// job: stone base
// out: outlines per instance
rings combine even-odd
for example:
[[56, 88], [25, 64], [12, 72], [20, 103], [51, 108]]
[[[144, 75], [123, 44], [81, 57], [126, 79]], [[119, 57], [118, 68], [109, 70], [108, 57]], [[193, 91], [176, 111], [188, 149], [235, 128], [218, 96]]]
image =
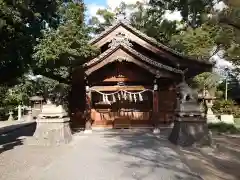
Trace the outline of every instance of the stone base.
[[69, 123], [69, 118], [51, 118], [49, 119], [43, 119], [37, 120], [37, 126], [34, 134], [34, 138], [35, 144], [49, 146], [54, 145], [66, 144], [72, 141], [72, 135]]
[[158, 128], [154, 128], [153, 130], [153, 134], [160, 134], [160, 129]]
[[187, 117], [183, 118], [180, 118], [180, 120], [175, 120], [173, 129], [169, 137], [169, 141], [176, 145], [183, 146], [181, 147], [191, 146], [195, 144], [210, 146], [211, 146], [212, 142], [210, 133], [209, 132], [206, 120], [203, 119], [205, 118], [196, 119], [193, 117]]
[[84, 134], [92, 134], [92, 130], [91, 129], [89, 130], [84, 130]]
[[232, 125], [235, 123], [234, 120], [234, 116], [232, 115], [221, 115], [220, 119], [222, 120], [219, 122]]
[[216, 124], [220, 123], [220, 120], [214, 115], [207, 115], [206, 119], [207, 117], [207, 123], [210, 124]]

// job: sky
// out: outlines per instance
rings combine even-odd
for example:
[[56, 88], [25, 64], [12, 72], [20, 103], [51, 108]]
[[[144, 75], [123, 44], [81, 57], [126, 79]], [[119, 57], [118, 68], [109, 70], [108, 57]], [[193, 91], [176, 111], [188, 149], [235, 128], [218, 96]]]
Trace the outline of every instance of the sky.
[[[86, 0], [84, 1], [87, 6], [88, 11], [87, 15], [90, 16], [94, 16], [96, 13], [98, 9], [102, 9], [108, 7], [114, 10], [121, 2], [125, 2], [127, 4], [134, 4], [138, 1], [139, 2], [147, 2], [150, 0], [94, 0], [96, 1], [90, 0]], [[173, 13], [167, 13], [167, 18], [170, 20], [181, 20], [181, 16], [179, 12], [175, 12]]]

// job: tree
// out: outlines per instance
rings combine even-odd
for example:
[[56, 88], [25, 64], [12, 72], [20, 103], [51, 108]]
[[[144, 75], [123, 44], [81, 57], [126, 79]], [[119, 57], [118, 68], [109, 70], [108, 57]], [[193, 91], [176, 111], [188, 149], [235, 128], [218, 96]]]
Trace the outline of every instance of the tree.
[[218, 32], [218, 29], [214, 26], [207, 24], [203, 24], [202, 26], [194, 29], [190, 27], [176, 35], [172, 36], [171, 40], [169, 43], [171, 47], [184, 54], [189, 56], [193, 56], [204, 59], [209, 60], [212, 55], [211, 52], [216, 45], [215, 40], [215, 38]]
[[0, 55], [1, 59], [0, 70], [0, 84], [8, 82], [11, 80], [21, 76], [28, 71], [31, 66], [35, 63], [32, 58], [33, 48], [37, 43], [36, 39], [42, 36], [41, 30], [45, 28], [45, 24], [47, 23], [49, 27], [55, 27], [58, 21], [58, 18], [56, 12], [58, 5], [61, 1], [36, 0], [26, 1], [22, 1], [0, 0], [0, 42], [1, 40], [0, 49]]
[[97, 50], [92, 47], [88, 44], [89, 38], [90, 29], [85, 25], [84, 20], [84, 4], [80, 1], [76, 2], [69, 2], [60, 6], [58, 13], [61, 21], [56, 29], [52, 28], [46, 29], [43, 34], [43, 38], [39, 40], [39, 44], [35, 46], [33, 58], [39, 63], [34, 68], [35, 73], [41, 74], [59, 81], [59, 82], [68, 83], [67, 80], [69, 77], [69, 70], [70, 66], [73, 66], [83, 64], [85, 60], [92, 56], [96, 54]]
[[219, 36], [219, 39], [223, 39], [222, 42], [222, 46], [223, 44], [226, 54], [226, 58], [231, 61], [237, 66], [240, 65], [240, 59], [239, 61], [240, 55], [240, 5], [239, 1], [235, 0], [227, 0], [223, 1], [227, 4], [228, 8], [225, 9], [221, 12], [217, 14], [217, 22], [221, 28], [222, 32]]
[[[138, 2], [135, 4], [128, 4], [122, 3], [114, 10], [113, 11], [109, 9], [99, 9], [96, 14], [97, 15], [93, 17], [89, 20], [89, 24], [92, 28], [94, 34], [98, 34], [104, 30], [107, 27], [111, 25], [117, 17], [119, 15], [123, 15], [129, 22], [132, 26], [149, 36], [154, 38], [162, 43], [167, 43], [170, 39], [172, 35], [177, 33], [178, 31], [177, 26], [177, 22], [175, 21], [168, 21], [164, 16], [164, 11], [154, 9], [153, 7], [149, 7], [148, 4]], [[99, 20], [100, 19], [104, 20], [103, 21], [103, 22]]]
[[188, 26], [186, 27], [196, 28], [201, 26], [205, 21], [207, 15], [210, 14], [213, 9], [213, 7], [216, 2], [215, 0], [173, 0], [175, 1], [169, 0], [150, 0], [150, 5], [154, 7], [157, 10], [161, 9], [165, 10], [174, 11], [180, 11], [182, 18], [182, 22], [186, 24]]

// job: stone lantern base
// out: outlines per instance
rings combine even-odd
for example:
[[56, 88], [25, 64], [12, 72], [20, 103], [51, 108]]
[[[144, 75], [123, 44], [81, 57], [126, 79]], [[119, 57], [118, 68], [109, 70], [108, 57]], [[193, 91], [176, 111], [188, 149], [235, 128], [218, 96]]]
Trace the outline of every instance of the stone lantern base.
[[171, 133], [169, 137], [169, 141], [176, 145], [183, 146], [181, 147], [191, 146], [195, 144], [205, 145], [210, 146], [212, 145], [212, 141], [211, 138], [205, 118], [201, 117], [180, 117], [174, 122], [174, 126]]
[[72, 139], [72, 135], [69, 123], [70, 119], [68, 118], [47, 118], [45, 119], [39, 119], [35, 122], [37, 122], [36, 132], [35, 130], [34, 136], [35, 144], [42, 145], [47, 145], [45, 146], [52, 145], [57, 145], [69, 143]]

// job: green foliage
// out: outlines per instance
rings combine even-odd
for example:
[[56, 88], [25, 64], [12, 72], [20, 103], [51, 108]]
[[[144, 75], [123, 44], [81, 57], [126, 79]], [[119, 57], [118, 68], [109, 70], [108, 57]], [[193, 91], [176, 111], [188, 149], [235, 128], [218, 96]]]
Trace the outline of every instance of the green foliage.
[[223, 100], [219, 99], [221, 100], [216, 100], [214, 103], [213, 108], [212, 108], [215, 113], [220, 115], [221, 114], [231, 114], [235, 116], [236, 117], [238, 117], [240, 114], [240, 109], [233, 100]]
[[[149, 36], [154, 38], [162, 43], [167, 43], [170, 39], [172, 35], [177, 33], [178, 32], [177, 27], [177, 22], [173, 21], [173, 22], [169, 21], [164, 18], [164, 11], [158, 10], [157, 10], [153, 7], [148, 8], [147, 9], [146, 4], [138, 2], [135, 4], [129, 4], [121, 3], [119, 7], [118, 7], [112, 12], [111, 10], [107, 9], [99, 9], [96, 14], [97, 16], [91, 18], [88, 23], [92, 27], [93, 31], [93, 33], [98, 34], [103, 31], [106, 27], [110, 26], [114, 21], [117, 15], [121, 14], [122, 15], [129, 21], [132, 26]], [[98, 17], [101, 17], [104, 21], [102, 22], [100, 21]]]
[[218, 38], [220, 40], [219, 44], [223, 46], [226, 51], [226, 58], [231, 61], [236, 65], [239, 65], [240, 63], [239, 59], [240, 55], [240, 4], [238, 0], [227, 0], [223, 1], [228, 5], [228, 8], [217, 14], [217, 22], [221, 30], [221, 34], [220, 32]]
[[54, 27], [58, 21], [57, 17], [56, 10], [58, 6], [58, 1], [38, 0], [24, 1], [20, 1], [0, 0], [0, 56], [1, 60], [0, 69], [0, 83], [4, 83], [21, 76], [28, 71], [31, 65], [34, 64], [31, 57], [33, 48], [36, 44], [36, 38], [41, 38], [41, 31], [45, 26], [46, 23], [48, 23], [50, 27]]
[[[111, 12], [107, 9], [99, 9], [96, 14], [97, 16], [96, 16], [93, 16], [89, 21], [88, 23], [91, 27], [94, 34], [98, 34], [102, 32], [106, 27], [110, 26], [113, 22], [115, 17], [115, 13]], [[101, 17], [104, 19], [104, 22], [102, 22], [98, 19], [100, 18], [96, 17], [98, 16]]]
[[89, 38], [90, 28], [87, 27], [84, 22], [84, 6], [82, 2], [78, 1], [79, 2], [70, 2], [66, 4], [62, 4], [59, 9], [59, 18], [61, 19], [61, 23], [59, 25], [56, 29], [51, 28], [47, 29], [43, 32], [43, 38], [39, 40], [39, 44], [35, 46], [33, 58], [38, 62], [34, 69], [35, 73], [43, 75], [53, 79], [57, 80], [62, 83], [70, 83], [66, 80], [69, 78], [69, 67], [72, 66], [83, 64], [87, 58], [94, 56], [97, 52], [97, 50], [88, 44]]
[[193, 88], [197, 89], [199, 92], [203, 92], [204, 90], [208, 90], [209, 93], [214, 96], [215, 94], [219, 83], [220, 77], [218, 74], [210, 72], [205, 72], [193, 78], [192, 83]]
[[213, 7], [215, 1], [213, 0], [190, 0], [192, 1], [186, 0], [150, 0], [150, 5], [151, 5], [157, 9], [162, 9], [166, 10], [175, 11], [175, 10], [180, 11], [181, 14], [183, 19], [182, 21], [187, 24], [188, 27], [194, 28], [199, 27], [204, 23], [206, 16], [206, 15], [210, 13]]
[[[89, 28], [86, 27], [84, 23], [84, 8], [82, 3], [77, 3], [69, 2], [67, 5], [65, 4], [61, 6], [59, 11], [60, 17], [62, 21], [57, 29], [48, 29], [44, 31], [43, 38], [39, 42], [39, 43], [35, 48], [35, 53], [33, 57], [38, 60], [39, 60], [40, 64], [45, 64], [49, 61], [56, 61], [56, 64], [58, 64], [58, 61], [64, 65], [68, 64], [72, 61], [80, 59], [81, 60], [90, 56], [94, 55], [94, 49], [88, 44], [89, 38]], [[60, 61], [62, 57], [64, 62]]]
[[214, 130], [212, 131], [216, 131], [220, 133], [225, 133], [236, 134], [240, 133], [240, 129], [233, 125], [223, 123], [220, 123], [216, 124], [210, 124], [208, 125], [209, 129]]
[[211, 55], [211, 53], [210, 52], [214, 49], [212, 48], [216, 45], [214, 39], [218, 30], [214, 26], [210, 26], [206, 24], [205, 24], [200, 27], [194, 29], [190, 27], [176, 35], [174, 35], [169, 43], [171, 46], [180, 52], [190, 56], [200, 57], [207, 59], [208, 61]]

